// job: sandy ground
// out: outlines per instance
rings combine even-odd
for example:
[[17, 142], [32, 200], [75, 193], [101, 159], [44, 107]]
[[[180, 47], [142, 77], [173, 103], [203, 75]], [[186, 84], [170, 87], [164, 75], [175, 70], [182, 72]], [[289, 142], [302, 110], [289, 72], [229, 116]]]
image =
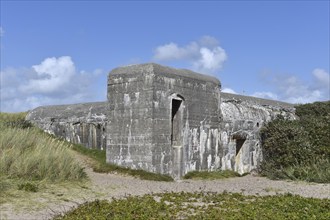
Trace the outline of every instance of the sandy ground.
[[190, 192], [199, 191], [226, 192], [236, 192], [248, 195], [272, 195], [288, 193], [294, 194], [306, 197], [322, 198], [326, 198], [330, 199], [330, 184], [319, 184], [302, 182], [284, 181], [274, 181], [266, 178], [250, 175], [242, 177], [208, 181], [202, 180], [183, 180], [175, 182], [160, 182], [141, 180], [128, 176], [124, 176], [116, 174], [102, 174], [93, 172], [91, 168], [87, 166], [86, 171], [90, 179], [90, 182], [56, 186], [48, 185], [38, 193], [24, 192], [16, 198], [1, 205], [1, 219], [14, 219], [25, 220], [50, 219], [55, 215], [69, 210], [78, 205], [87, 201], [92, 201], [96, 199], [104, 199], [119, 198], [131, 195], [141, 195], [151, 193], [172, 192], [179, 192], [183, 191]]

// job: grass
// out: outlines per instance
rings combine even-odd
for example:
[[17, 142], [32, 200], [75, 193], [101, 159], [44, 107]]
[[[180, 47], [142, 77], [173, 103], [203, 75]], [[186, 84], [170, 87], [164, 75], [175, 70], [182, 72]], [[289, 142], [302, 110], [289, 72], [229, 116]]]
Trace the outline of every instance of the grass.
[[14, 113], [6, 113], [0, 112], [0, 126], [3, 127], [17, 128], [21, 128], [23, 129], [32, 127], [32, 124], [29, 122], [25, 120], [26, 112]]
[[56, 207], [60, 207], [67, 202], [86, 201], [87, 198], [105, 198], [104, 194], [98, 191], [93, 190], [90, 186], [90, 181], [71, 181], [55, 182], [55, 183], [48, 181], [31, 181], [12, 179], [0, 180], [3, 181], [6, 187], [6, 191], [0, 192], [0, 211], [1, 215], [0, 219], [4, 216], [9, 214], [8, 219], [12, 219], [11, 214], [20, 213], [30, 213], [33, 215], [37, 216], [39, 211], [44, 211]]
[[74, 181], [86, 179], [86, 174], [81, 166], [75, 160], [70, 148], [70, 144], [64, 141], [55, 139], [35, 128], [28, 122], [24, 121], [26, 113], [11, 114], [5, 113], [0, 113], [0, 175], [1, 179], [0, 184], [0, 192], [5, 194], [5, 191], [15, 188], [21, 189], [27, 191], [36, 191], [39, 182], [53, 182]]
[[234, 171], [229, 170], [226, 170], [222, 171], [210, 171], [212, 172], [204, 171], [195, 171], [189, 172], [182, 178], [185, 179], [206, 179], [211, 180], [228, 178], [235, 177], [239, 177], [243, 176]]
[[140, 196], [130, 196], [123, 199], [113, 199], [112, 202], [98, 200], [86, 203], [67, 213], [62, 216], [60, 215], [54, 218], [54, 220], [95, 219], [93, 220], [104, 219], [330, 219], [330, 199], [321, 199], [305, 198], [298, 196], [294, 196], [290, 194], [260, 197], [261, 196], [245, 196], [241, 194], [224, 193], [220, 194], [208, 192], [202, 192], [190, 193], [182, 192], [180, 193], [171, 193], [155, 194]]
[[32, 182], [26, 182], [24, 183], [18, 184], [18, 190], [24, 190], [30, 192], [37, 192], [38, 190], [38, 185]]
[[91, 165], [93, 169], [95, 172], [104, 173], [119, 173], [129, 175], [145, 180], [160, 181], [164, 181], [168, 182], [173, 181], [173, 178], [167, 175], [158, 174], [149, 172], [142, 170], [137, 170], [124, 167], [115, 165], [113, 164], [106, 163], [106, 153], [107, 152], [94, 149], [89, 149], [81, 145], [75, 144], [72, 145], [72, 149], [76, 151], [93, 159], [93, 163]]
[[1, 129], [0, 144], [0, 174], [9, 178], [17, 178], [27, 180], [45, 180], [54, 181], [77, 180], [84, 178], [86, 174], [84, 172], [82, 167], [75, 161], [73, 156], [68, 147], [67, 142], [56, 140], [48, 136], [41, 133], [38, 129], [32, 128], [27, 129], [5, 128]]

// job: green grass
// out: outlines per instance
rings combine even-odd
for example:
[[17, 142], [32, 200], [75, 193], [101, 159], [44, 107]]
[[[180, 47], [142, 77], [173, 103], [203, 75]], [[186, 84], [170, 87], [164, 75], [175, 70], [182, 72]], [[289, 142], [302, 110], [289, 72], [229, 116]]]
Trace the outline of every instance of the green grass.
[[182, 178], [185, 179], [207, 179], [212, 180], [217, 179], [221, 179], [233, 177], [239, 177], [243, 176], [234, 171], [229, 170], [225, 170], [223, 171], [210, 171], [212, 172], [204, 171], [195, 171], [189, 172]]
[[44, 181], [48, 181], [53, 183], [67, 181], [74, 181], [86, 179], [86, 174], [83, 169], [74, 158], [73, 152], [70, 149], [70, 144], [64, 141], [55, 139], [36, 128], [24, 120], [26, 113], [11, 114], [7, 113], [0, 113], [0, 175], [1, 179], [0, 184], [0, 188], [1, 192], [17, 187], [29, 191], [38, 190], [32, 185]]
[[38, 185], [36, 183], [30, 182], [26, 182], [18, 184], [18, 190], [22, 190], [30, 192], [37, 192], [38, 190]]
[[173, 181], [173, 178], [167, 175], [158, 174], [149, 172], [143, 170], [139, 170], [133, 169], [128, 168], [112, 164], [106, 163], [106, 153], [107, 152], [94, 149], [89, 149], [81, 145], [75, 144], [74, 144], [72, 148], [74, 150], [93, 159], [94, 161], [91, 165], [93, 169], [95, 172], [104, 173], [119, 173], [136, 177], [145, 180], [160, 181], [164, 181], [168, 182]]
[[330, 199], [321, 199], [305, 198], [298, 196], [294, 196], [290, 194], [264, 197], [256, 196], [246, 196], [239, 194], [235, 194], [227, 193], [219, 194], [207, 192], [191, 193], [180, 192], [182, 193], [173, 193], [155, 194], [140, 196], [132, 196], [122, 199], [113, 199], [112, 202], [98, 200], [86, 203], [71, 211], [62, 216], [58, 216], [53, 219], [58, 220], [91, 219], [95, 220], [102, 219], [200, 219], [291, 219], [330, 219]]
[[38, 129], [34, 128], [25, 129], [9, 128], [1, 129], [0, 144], [0, 174], [9, 178], [18, 178], [28, 180], [47, 180], [54, 181], [77, 180], [86, 177], [82, 167], [75, 161], [73, 156], [69, 149], [68, 143], [53, 139], [53, 138], [41, 133]]
[[0, 112], [0, 127], [20, 128], [24, 129], [27, 128], [32, 127], [32, 124], [29, 122], [25, 120], [26, 112], [14, 113], [6, 113]]

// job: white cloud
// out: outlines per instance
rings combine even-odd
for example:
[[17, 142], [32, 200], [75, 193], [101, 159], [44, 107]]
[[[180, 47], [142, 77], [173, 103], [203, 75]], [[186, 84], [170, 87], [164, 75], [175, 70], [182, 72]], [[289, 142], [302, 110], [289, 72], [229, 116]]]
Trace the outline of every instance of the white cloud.
[[201, 57], [196, 61], [193, 62], [194, 69], [201, 70], [199, 71], [205, 72], [209, 72], [209, 71], [213, 72], [222, 68], [223, 64], [226, 60], [227, 56], [224, 50], [220, 47], [216, 47], [211, 50], [207, 48], [203, 47], [200, 50]]
[[275, 94], [271, 92], [256, 92], [254, 93], [250, 96], [254, 96], [255, 97], [267, 99], [278, 100], [278, 96]]
[[175, 43], [172, 42], [164, 45], [159, 46], [155, 49], [153, 59], [157, 61], [185, 61], [190, 63], [192, 69], [200, 72], [213, 74], [217, 71], [222, 70], [223, 64], [227, 59], [227, 55], [224, 49], [219, 46], [219, 42], [214, 38], [210, 36], [204, 36], [198, 41], [194, 41], [185, 46], [179, 46]]
[[321, 86], [329, 87], [330, 83], [330, 76], [328, 72], [325, 71], [327, 70], [321, 69], [317, 69], [319, 68], [315, 69], [314, 68], [312, 75], [313, 73], [313, 75], [317, 81], [317, 83]]
[[317, 101], [321, 101], [330, 100], [330, 95], [329, 74], [326, 70], [322, 69], [314, 69], [311, 74], [314, 78], [314, 81], [303, 81], [295, 76], [291, 75], [283, 76], [278, 75], [273, 77], [270, 81], [270, 86], [274, 88], [275, 92], [268, 92], [270, 91], [262, 92], [256, 92], [251, 96], [257, 96], [255, 97], [274, 99], [296, 104], [301, 103], [309, 103]]
[[155, 49], [154, 59], [160, 61], [161, 61], [181, 60], [194, 58], [197, 54], [199, 50], [197, 43], [193, 42], [188, 45], [184, 47], [180, 47], [176, 44], [172, 42], [171, 43], [160, 46]]
[[315, 101], [319, 101], [326, 100], [321, 96], [323, 96], [321, 91], [319, 90], [311, 90], [313, 91], [309, 91], [308, 95], [307, 93], [302, 94], [299, 96], [297, 96], [287, 97], [284, 101], [291, 103], [299, 104], [315, 102]]
[[53, 57], [51, 58], [46, 58], [41, 64], [32, 66], [32, 69], [37, 73], [37, 77], [34, 79], [29, 79], [28, 83], [27, 85], [23, 85], [19, 88], [24, 92], [31, 93], [50, 93], [55, 92], [64, 87], [66, 87], [76, 73], [75, 67], [73, 61], [72, 63], [71, 57], [65, 56], [58, 58]]
[[[104, 100], [106, 99], [105, 89], [100, 90], [98, 83], [101, 79], [106, 78], [104, 71], [97, 69], [91, 72], [82, 71], [78, 72], [70, 56], [64, 56], [57, 58], [47, 58], [39, 64], [28, 68], [8, 68], [1, 71], [1, 111], [9, 112], [26, 111], [42, 105], [52, 105]], [[99, 94], [101, 90], [105, 94]], [[105, 83], [101, 86], [105, 87]]]
[[223, 88], [221, 91], [225, 93], [238, 94], [238, 93], [233, 90], [234, 89], [228, 88]]

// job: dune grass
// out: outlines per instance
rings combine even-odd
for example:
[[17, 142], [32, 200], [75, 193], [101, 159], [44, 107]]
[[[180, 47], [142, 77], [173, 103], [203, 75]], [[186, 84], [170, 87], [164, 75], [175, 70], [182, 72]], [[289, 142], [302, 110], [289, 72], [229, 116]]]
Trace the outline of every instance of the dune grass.
[[0, 175], [1, 179], [0, 184], [0, 191], [2, 192], [11, 187], [16, 183], [17, 187], [29, 191], [36, 191], [34, 185], [41, 181], [59, 182], [81, 180], [86, 178], [86, 174], [81, 166], [76, 162], [67, 142], [55, 139], [48, 135], [33, 127], [30, 123], [25, 121], [25, 113], [12, 114], [6, 113], [0, 113]]
[[3, 130], [2, 128], [0, 140], [0, 173], [10, 178], [20, 178], [28, 180], [47, 180], [54, 181], [73, 180], [82, 178], [85, 175], [82, 168], [74, 161], [73, 157], [68, 148], [68, 144], [63, 141], [56, 140], [41, 133], [37, 129], [33, 128], [25, 129], [8, 128]]

